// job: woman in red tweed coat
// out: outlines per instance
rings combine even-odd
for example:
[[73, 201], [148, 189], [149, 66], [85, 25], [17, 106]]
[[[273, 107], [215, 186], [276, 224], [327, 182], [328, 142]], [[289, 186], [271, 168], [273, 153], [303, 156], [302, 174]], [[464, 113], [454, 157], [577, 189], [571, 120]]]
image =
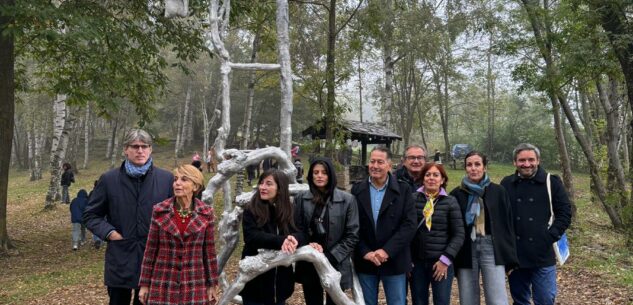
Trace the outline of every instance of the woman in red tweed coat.
[[196, 304], [215, 304], [219, 300], [217, 286], [218, 269], [214, 241], [214, 215], [212, 207], [195, 198], [195, 194], [203, 189], [203, 177], [199, 170], [190, 165], [182, 165], [175, 169], [173, 186], [175, 197], [166, 200], [154, 206], [151, 224], [143, 260], [139, 284], [140, 288], [139, 297], [142, 303], [147, 305]]

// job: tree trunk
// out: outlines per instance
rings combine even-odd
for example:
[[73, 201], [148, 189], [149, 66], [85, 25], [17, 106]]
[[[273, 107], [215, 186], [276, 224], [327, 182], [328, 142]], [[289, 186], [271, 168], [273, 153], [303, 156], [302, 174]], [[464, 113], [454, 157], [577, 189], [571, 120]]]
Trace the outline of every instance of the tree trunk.
[[326, 141], [326, 156], [330, 157], [334, 157], [334, 140], [335, 136], [334, 132], [335, 124], [337, 120], [337, 115], [335, 109], [335, 57], [336, 33], [336, 0], [330, 0], [328, 10], [328, 26], [326, 64], [326, 88], [327, 92], [326, 99], [326, 109], [324, 119], [325, 123]]
[[607, 152], [609, 164], [608, 175], [615, 181], [607, 186], [613, 188], [614, 193], [619, 194], [620, 200], [620, 204], [617, 208], [619, 210], [627, 204], [626, 191], [626, 183], [625, 176], [620, 157], [617, 145], [620, 137], [619, 128], [619, 118], [617, 100], [617, 83], [610, 75], [609, 80], [609, 92], [604, 92], [604, 89], [599, 81], [596, 81], [597, 89], [599, 93], [599, 99], [606, 115], [606, 124]]
[[[14, 123], [15, 99], [14, 66], [15, 62], [14, 51], [14, 38], [11, 31], [6, 31], [7, 32], [0, 36], [0, 142], [5, 144], [0, 145], [0, 252], [5, 252], [13, 247], [7, 231], [7, 202], [9, 170], [11, 155], [11, 145], [6, 144], [12, 142]], [[7, 28], [9, 24], [13, 24], [14, 15], [8, 14], [0, 14], [0, 32], [4, 32]], [[11, 10], [15, 5], [15, 0], [0, 0], [0, 6]]]
[[54, 102], [54, 112], [55, 116], [54, 123], [53, 140], [51, 149], [50, 168], [51, 175], [48, 189], [45, 201], [45, 209], [49, 209], [54, 207], [54, 202], [60, 198], [60, 189], [61, 165], [65, 158], [69, 135], [69, 130], [70, 112], [67, 108], [66, 103], [66, 95], [57, 95]]
[[189, 137], [190, 121], [190, 116], [191, 110], [190, 112], [191, 89], [190, 83], [187, 88], [187, 91], [185, 99], [185, 103], [183, 111], [183, 125], [181, 130], [180, 143], [179, 141], [180, 146], [177, 150], [180, 152], [179, 156], [182, 156], [184, 152], [184, 147], [188, 145], [192, 141]]
[[554, 120], [555, 137], [559, 154], [561, 172], [562, 170], [563, 181], [569, 196], [571, 202], [572, 218], [575, 218], [577, 209], [574, 201], [575, 195], [571, 165], [567, 148], [567, 142], [564, 133], [564, 127], [561, 118], [561, 112], [560, 105], [554, 95], [550, 95], [550, 100], [552, 105]]
[[[247, 149], [250, 138], [250, 132], [252, 120], [252, 116], [254, 97], [255, 93], [256, 75], [256, 71], [251, 71], [249, 74], [248, 93], [248, 97], [244, 112], [244, 120], [243, 124], [241, 128], [242, 132], [242, 137], [240, 145], [240, 149]], [[250, 63], [255, 63], [260, 46], [261, 36], [259, 29], [255, 35], [252, 45], [252, 49]]]
[[486, 143], [486, 150], [488, 156], [493, 157], [494, 151], [495, 153], [494, 146], [495, 120], [495, 108], [496, 104], [495, 97], [495, 85], [496, 87], [495, 77], [492, 70], [492, 47], [493, 43], [491, 34], [489, 41], [491, 47], [487, 51], [487, 56], [486, 93], [487, 115], [487, 128], [486, 132], [487, 136]]
[[[278, 45], [278, 54], [281, 80], [280, 81], [281, 98], [280, 117], [280, 147], [287, 155], [289, 160], [291, 160], [292, 130], [291, 120], [293, 111], [293, 86], [291, 64], [289, 30], [289, 13], [287, 0], [277, 0], [276, 21]], [[291, 183], [296, 183], [296, 174], [289, 178]], [[335, 8], [331, 6], [331, 10], [335, 11]]]
[[85, 122], [84, 127], [84, 159], [83, 163], [82, 168], [85, 169], [88, 167], [89, 158], [90, 146], [90, 128], [91, 124], [90, 115], [90, 103], [86, 103], [86, 110], [84, 122]]
[[176, 139], [174, 151], [175, 166], [179, 165], [178, 164], [177, 159], [183, 155], [181, 149], [180, 149], [182, 140], [183, 118], [184, 115], [182, 110], [183, 106], [179, 104], [178, 107], [178, 118], [176, 134]]
[[[118, 128], [120, 117], [121, 112], [119, 111], [113, 122], [111, 122], [111, 135], [109, 139], [108, 146], [108, 150], [109, 154], [107, 155], [106, 160], [110, 160], [111, 161], [113, 157], [116, 153], [116, 148], [117, 136]], [[112, 168], [114, 164], [110, 163], [110, 168]]]
[[[113, 152], [111, 156], [110, 163], [110, 169], [114, 168], [119, 165], [118, 161], [121, 155], [121, 151], [119, 149], [120, 145], [119, 142], [121, 138], [122, 137], [118, 131], [124, 130], [124, 129], [127, 124], [127, 117], [123, 117], [123, 118], [117, 120], [117, 121], [122, 120], [121, 122], [117, 124], [119, 126], [115, 132], [114, 130], [115, 138], [114, 136], [113, 148]], [[121, 116], [123, 113], [120, 111], [119, 115]]]

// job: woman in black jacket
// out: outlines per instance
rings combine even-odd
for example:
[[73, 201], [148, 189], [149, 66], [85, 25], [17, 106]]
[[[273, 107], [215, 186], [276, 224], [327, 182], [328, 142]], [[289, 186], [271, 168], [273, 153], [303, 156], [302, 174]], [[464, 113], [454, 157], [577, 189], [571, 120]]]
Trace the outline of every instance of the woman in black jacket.
[[[336, 188], [337, 182], [334, 168], [329, 159], [317, 158], [310, 165], [307, 178], [310, 190], [297, 195], [295, 199], [295, 220], [303, 229], [304, 238], [313, 247], [324, 254], [332, 265], [341, 273], [341, 288], [344, 290], [352, 287], [352, 277], [351, 256], [358, 241], [358, 232], [359, 228], [358, 213], [355, 197]], [[308, 262], [296, 262], [296, 277], [298, 282], [302, 283], [306, 305], [323, 305], [323, 290], [320, 279], [313, 265]], [[327, 300], [327, 305], [334, 305], [332, 300], [328, 295]]]
[[502, 186], [491, 182], [487, 174], [487, 157], [480, 152], [472, 151], [466, 155], [464, 163], [466, 173], [460, 186], [451, 191], [451, 195], [456, 197], [464, 216], [463, 221], [467, 235], [464, 244], [457, 257], [455, 264], [457, 271], [460, 305], [480, 305], [480, 273], [483, 281], [485, 299], [487, 305], [508, 305], [508, 299], [506, 289], [505, 271], [514, 268], [518, 263], [515, 241], [515, 237], [511, 206], [505, 190]]
[[464, 240], [464, 231], [461, 213], [457, 202], [454, 197], [448, 195], [445, 190], [448, 177], [442, 165], [434, 163], [428, 163], [422, 168], [423, 186], [414, 193], [414, 202], [416, 209], [418, 225], [411, 247], [414, 268], [411, 273], [410, 284], [413, 305], [429, 305], [429, 284], [432, 290], [434, 305], [450, 305], [451, 288], [454, 272], [452, 264]]
[[[241, 258], [258, 255], [258, 249], [265, 249], [280, 250], [287, 253], [293, 253], [300, 244], [301, 237], [298, 236], [300, 231], [295, 224], [293, 216], [293, 206], [290, 200], [288, 188], [289, 184], [288, 179], [283, 172], [274, 169], [266, 171], [260, 176], [256, 193], [246, 208], [243, 215], [243, 224], [244, 246]], [[279, 305], [284, 304], [286, 299], [291, 296], [294, 290], [294, 274], [291, 266], [287, 267], [277, 267], [262, 274], [247, 283], [241, 293], [244, 305]]]

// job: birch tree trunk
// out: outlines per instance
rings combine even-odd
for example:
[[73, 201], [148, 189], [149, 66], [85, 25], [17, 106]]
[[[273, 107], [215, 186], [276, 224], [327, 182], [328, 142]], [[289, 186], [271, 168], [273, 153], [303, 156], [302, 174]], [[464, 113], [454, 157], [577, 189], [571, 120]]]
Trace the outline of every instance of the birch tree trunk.
[[35, 142], [34, 127], [35, 123], [33, 122], [32, 121], [29, 125], [29, 129], [27, 131], [28, 154], [28, 161], [30, 177], [30, 181], [33, 181], [37, 179], [35, 179], [34, 170], [34, 156]]
[[68, 142], [68, 130], [70, 118], [70, 113], [66, 106], [66, 95], [57, 95], [54, 102], [54, 111], [55, 117], [54, 121], [53, 140], [51, 149], [50, 166], [51, 177], [45, 201], [45, 209], [53, 208], [54, 202], [60, 198], [59, 188], [60, 189], [61, 166], [64, 159]]
[[177, 159], [183, 155], [180, 149], [181, 145], [182, 140], [183, 141], [182, 137], [183, 119], [183, 115], [182, 108], [183, 108], [179, 103], [178, 110], [178, 118], [176, 136], [176, 141], [174, 151], [175, 166], [179, 165], [178, 164]]
[[184, 154], [184, 146], [190, 142], [189, 135], [190, 108], [190, 103], [191, 87], [192, 86], [188, 85], [185, 99], [185, 103], [183, 111], [183, 124], [181, 129], [181, 133], [179, 145], [178, 149], [180, 157]]
[[188, 110], [189, 112], [187, 117], [188, 119], [186, 123], [186, 128], [185, 147], [190, 148], [192, 144], [193, 140], [193, 127], [194, 113], [194, 109], [193, 105], [191, 101], [191, 85], [189, 85], [188, 90], [189, 105]]
[[85, 122], [84, 127], [84, 159], [83, 163], [82, 168], [85, 169], [88, 167], [89, 158], [90, 146], [90, 128], [91, 124], [90, 115], [90, 103], [86, 103], [86, 109], [84, 121]]

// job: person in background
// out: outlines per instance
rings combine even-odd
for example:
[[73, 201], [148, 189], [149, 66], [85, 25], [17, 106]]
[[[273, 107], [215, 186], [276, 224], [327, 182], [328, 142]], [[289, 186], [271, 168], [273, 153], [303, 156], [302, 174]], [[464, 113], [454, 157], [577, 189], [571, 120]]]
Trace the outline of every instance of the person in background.
[[415, 212], [412, 200], [411, 191], [408, 184], [399, 181], [390, 173], [392, 156], [390, 150], [384, 147], [376, 147], [371, 151], [368, 165], [370, 178], [354, 185], [351, 192], [355, 197], [358, 205], [359, 223], [359, 242], [354, 255], [354, 265], [357, 272], [366, 305], [376, 305], [378, 300], [379, 283], [382, 283], [388, 305], [406, 305], [406, 275], [411, 269], [411, 260], [410, 243], [415, 231]]
[[466, 236], [464, 243], [455, 260], [454, 265], [457, 271], [460, 305], [480, 305], [480, 275], [482, 279], [486, 305], [508, 305], [508, 298], [506, 290], [506, 271], [510, 271], [518, 265], [512, 208], [504, 188], [497, 184], [491, 182], [487, 172], [488, 160], [483, 153], [476, 151], [471, 151], [465, 157], [464, 161], [466, 174], [462, 180], [461, 185], [452, 190], [450, 194], [456, 198], [461, 208]]
[[[500, 183], [507, 191], [513, 210], [517, 252], [520, 267], [509, 274], [508, 280], [511, 294], [515, 305], [529, 305], [533, 300], [536, 305], [553, 305], [557, 294], [556, 273], [556, 259], [552, 244], [559, 240], [571, 223], [571, 203], [561, 179], [557, 176], [548, 174], [540, 165], [540, 151], [536, 146], [526, 143], [521, 143], [513, 150], [514, 162], [517, 171], [513, 174], [505, 177]], [[547, 182], [548, 178], [550, 180], [551, 194], [548, 190]], [[550, 216], [554, 216], [554, 222], [549, 226]]]
[[[295, 197], [295, 221], [303, 230], [304, 239], [308, 241], [310, 246], [323, 253], [333, 267], [341, 273], [341, 279], [340, 283], [341, 289], [345, 290], [352, 287], [352, 268], [351, 257], [358, 240], [358, 210], [355, 198], [351, 195], [336, 188], [337, 182], [335, 170], [330, 160], [325, 158], [317, 158], [310, 164], [307, 179], [310, 190], [302, 192]], [[323, 305], [323, 290], [320, 278], [312, 264], [308, 262], [296, 262], [296, 277], [298, 282], [302, 283], [304, 293], [305, 305]], [[331, 305], [335, 304], [328, 295], [326, 304]]]
[[454, 272], [453, 262], [464, 241], [464, 230], [460, 208], [455, 198], [447, 194], [445, 190], [448, 181], [448, 177], [442, 165], [434, 163], [428, 163], [422, 168], [423, 184], [413, 195], [417, 217], [417, 230], [411, 246], [413, 261], [413, 268], [410, 279], [411, 296], [413, 305], [429, 305], [429, 286], [431, 287], [434, 305], [450, 305], [451, 288]]
[[434, 154], [433, 161], [436, 163], [441, 163], [441, 152], [437, 149], [436, 149]]
[[138, 296], [138, 286], [141, 266], [147, 238], [153, 206], [173, 196], [172, 186], [174, 178], [170, 172], [156, 167], [151, 157], [153, 140], [147, 132], [141, 129], [134, 129], [126, 134], [123, 151], [126, 158], [119, 168], [113, 169], [103, 174], [100, 178], [90, 197], [83, 218], [85, 224], [89, 230], [103, 240], [108, 241], [105, 257], [104, 272], [104, 281], [108, 291], [110, 305], [124, 304], [129, 305], [134, 291], [133, 304], [137, 305], [141, 304]]
[[70, 204], [69, 188], [71, 184], [75, 182], [73, 170], [72, 172], [72, 166], [68, 163], [63, 163], [62, 168], [63, 172], [61, 176], [62, 196], [62, 202], [66, 204]]
[[403, 182], [409, 185], [411, 191], [417, 190], [422, 184], [423, 178], [421, 174], [421, 170], [426, 163], [427, 154], [425, 149], [419, 145], [410, 145], [405, 150], [402, 163], [403, 166], [396, 170], [395, 175], [399, 182]]
[[202, 171], [202, 168], [201, 157], [197, 151], [195, 151], [192, 157], [192, 161], [191, 165], [198, 169], [200, 171]]
[[303, 165], [300, 158], [296, 158], [294, 162], [294, 165], [297, 172], [296, 175], [296, 179], [297, 183], [303, 183], [303, 179], [304, 171]]
[[[289, 190], [289, 181], [285, 174], [278, 170], [272, 169], [264, 172], [260, 177], [257, 190], [251, 201], [246, 207], [243, 214], [242, 226], [244, 238], [244, 245], [242, 253], [242, 259], [248, 256], [254, 256], [258, 254], [258, 249], [265, 249], [280, 250], [286, 253], [294, 253], [299, 246], [305, 245], [306, 241], [302, 239], [301, 228], [295, 225], [293, 205], [290, 201]], [[291, 265], [287, 267], [277, 267], [257, 276], [246, 284], [240, 293], [244, 305], [283, 305], [292, 294], [294, 290], [294, 273]]]
[[71, 216], [72, 230], [72, 250], [78, 250], [79, 246], [84, 244], [86, 239], [86, 229], [83, 223], [82, 217], [88, 201], [88, 197], [87, 193], [84, 189], [80, 189], [78, 193], [77, 192], [77, 197], [72, 200], [69, 207]]
[[192, 165], [181, 165], [173, 171], [174, 179], [173, 183], [174, 197], [167, 199], [153, 207], [153, 213], [142, 264], [139, 284], [140, 288], [139, 299], [144, 304], [202, 305], [215, 304], [219, 301], [218, 294], [218, 269], [214, 239], [214, 212], [212, 206], [208, 205], [196, 198], [196, 194], [202, 191], [204, 180], [202, 173]]

